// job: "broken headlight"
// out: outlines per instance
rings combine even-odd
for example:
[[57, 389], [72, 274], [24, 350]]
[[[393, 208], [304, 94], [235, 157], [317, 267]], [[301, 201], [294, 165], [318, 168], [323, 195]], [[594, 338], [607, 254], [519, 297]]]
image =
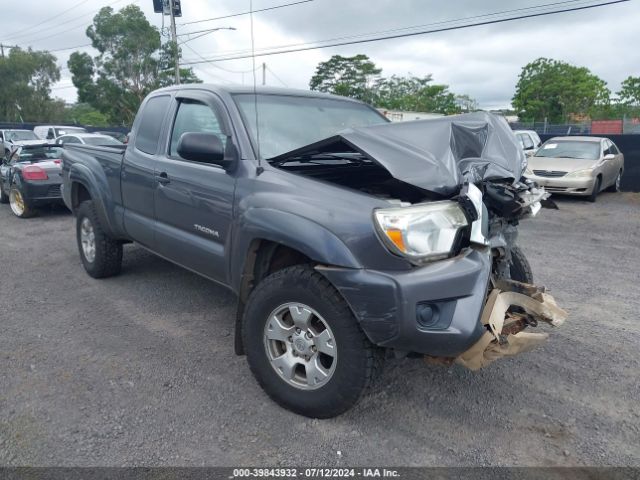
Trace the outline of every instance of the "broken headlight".
[[463, 211], [457, 203], [450, 201], [440, 201], [431, 203], [406, 207], [375, 210], [374, 215], [378, 229], [384, 242], [391, 251], [416, 261], [438, 260], [449, 257], [452, 253], [459, 231], [469, 224]]

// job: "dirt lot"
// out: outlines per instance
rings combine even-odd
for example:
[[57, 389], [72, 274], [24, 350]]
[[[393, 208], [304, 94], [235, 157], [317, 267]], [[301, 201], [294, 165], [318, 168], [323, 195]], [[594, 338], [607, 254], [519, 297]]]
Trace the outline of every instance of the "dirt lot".
[[631, 194], [603, 194], [596, 205], [577, 200], [559, 200], [561, 211], [543, 211], [537, 219], [523, 223], [521, 244], [531, 260], [538, 283], [547, 285], [571, 316], [543, 348], [515, 359], [503, 361], [477, 373], [410, 360], [390, 361], [374, 392], [346, 415], [323, 422], [293, 415], [271, 402], [253, 380], [244, 358], [233, 356], [234, 297], [226, 291], [135, 246], [127, 246], [122, 276], [100, 282], [84, 274], [76, 250], [73, 218], [64, 210], [45, 211], [37, 219], [19, 220], [3, 205], [0, 209], [0, 465], [356, 465], [640, 465], [640, 322], [637, 315], [640, 310], [640, 196]]

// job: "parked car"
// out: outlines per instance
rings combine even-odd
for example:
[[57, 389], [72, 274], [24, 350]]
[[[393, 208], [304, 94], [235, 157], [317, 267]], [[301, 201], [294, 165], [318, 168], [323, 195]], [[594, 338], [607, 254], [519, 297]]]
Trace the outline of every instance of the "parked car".
[[334, 417], [356, 403], [389, 352], [399, 356], [427, 356], [477, 369], [498, 358], [530, 349], [546, 340], [547, 335], [520, 331], [539, 322], [561, 323], [566, 315], [545, 292], [532, 284], [531, 268], [516, 242], [518, 221], [537, 212], [547, 194], [532, 183], [522, 183], [525, 158], [504, 118], [481, 113], [391, 124], [372, 107], [351, 99], [312, 92], [282, 89], [231, 87], [184, 85], [157, 90], [145, 98], [134, 122], [129, 145], [116, 148], [66, 144], [63, 156], [63, 199], [76, 215], [76, 235], [81, 262], [89, 275], [98, 279], [119, 273], [124, 243], [133, 241], [164, 258], [228, 287], [239, 296], [234, 343], [238, 354], [246, 353], [251, 370], [264, 390], [282, 406], [309, 417]]
[[5, 158], [0, 166], [0, 203], [9, 203], [13, 213], [20, 218], [27, 218], [34, 215], [37, 208], [46, 204], [62, 203], [61, 188], [62, 179], [60, 162], [63, 149], [59, 146], [40, 142], [40, 144], [23, 145], [14, 150], [10, 158]]
[[34, 132], [37, 137], [41, 139], [53, 140], [63, 135], [71, 133], [86, 133], [86, 129], [81, 127], [67, 126], [42, 125], [34, 127]]
[[33, 131], [18, 129], [4, 129], [0, 131], [0, 142], [2, 145], [2, 152], [4, 157], [8, 158], [12, 151], [20, 145], [32, 143], [42, 143], [35, 135]]
[[517, 130], [513, 132], [520, 143], [527, 157], [534, 155], [535, 153], [542, 143], [542, 142], [539, 136], [536, 131], [530, 130]]
[[567, 195], [587, 196], [591, 202], [595, 202], [598, 194], [605, 189], [612, 191], [619, 191], [622, 176], [624, 172], [624, 156], [613, 142], [606, 138], [569, 136], [571, 137], [556, 137], [549, 140], [529, 159], [528, 166], [525, 172], [525, 176], [542, 186], [550, 192]]
[[70, 134], [64, 135], [56, 139], [54, 143], [62, 145], [75, 144], [101, 145], [105, 146], [112, 145], [120, 145], [124, 144], [111, 136], [92, 133], [76, 133], [74, 134]]
[[128, 134], [126, 133], [111, 131], [97, 131], [92, 133], [110, 136], [119, 141], [122, 143], [126, 143], [127, 137]]

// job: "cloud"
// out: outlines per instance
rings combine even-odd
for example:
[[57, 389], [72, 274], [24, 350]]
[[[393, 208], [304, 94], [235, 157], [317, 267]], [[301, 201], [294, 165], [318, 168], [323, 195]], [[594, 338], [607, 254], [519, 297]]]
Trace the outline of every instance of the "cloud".
[[[267, 84], [306, 88], [317, 64], [335, 54], [351, 55], [361, 53], [369, 55], [383, 70], [383, 75], [433, 75], [434, 82], [449, 84], [452, 91], [472, 95], [486, 108], [505, 107], [509, 105], [520, 70], [527, 63], [539, 57], [555, 58], [588, 68], [605, 80], [615, 93], [623, 79], [630, 75], [640, 75], [640, 49], [636, 49], [637, 21], [640, 16], [639, 3], [633, 2], [572, 13], [387, 41], [256, 58], [257, 66], [267, 63]], [[445, 2], [434, 0], [316, 0], [308, 3], [254, 14], [255, 49], [382, 31], [476, 16], [499, 11], [520, 9], [553, 2], [546, 0], [512, 2], [505, 0], [456, 0]], [[57, 34], [50, 39], [32, 43], [34, 47], [53, 49], [88, 43], [84, 31], [104, 0], [88, 0], [55, 20], [30, 29], [33, 25], [77, 4], [78, 0], [57, 0], [54, 7], [43, 9], [39, 0], [21, 0], [3, 11], [3, 24], [12, 26], [9, 32], [0, 34], [4, 43], [12, 43], [11, 33], [18, 32], [14, 42], [24, 45], [51, 32]], [[178, 32], [183, 33], [221, 26], [234, 26], [237, 31], [219, 31], [189, 42], [183, 49], [184, 59], [194, 61], [239, 51], [251, 51], [250, 16], [243, 16], [189, 25], [183, 23], [249, 10], [249, 1], [223, 0], [213, 3], [206, 0], [183, 0], [183, 18], [178, 20]], [[253, 82], [251, 59], [195, 64], [197, 74], [207, 82]], [[151, 0], [139, 0], [138, 4], [154, 25], [161, 26], [162, 16], [153, 13]], [[253, 0], [255, 10], [288, 2], [287, 0]], [[75, 99], [74, 89], [58, 89], [54, 94], [71, 101]], [[58, 52], [59, 63], [65, 65], [71, 51]], [[61, 85], [70, 85], [69, 72], [64, 70]], [[566, 6], [586, 4], [586, 0], [562, 2]], [[112, 7], [118, 8], [131, 2], [121, 0]], [[262, 72], [257, 71], [257, 82], [261, 83]]]

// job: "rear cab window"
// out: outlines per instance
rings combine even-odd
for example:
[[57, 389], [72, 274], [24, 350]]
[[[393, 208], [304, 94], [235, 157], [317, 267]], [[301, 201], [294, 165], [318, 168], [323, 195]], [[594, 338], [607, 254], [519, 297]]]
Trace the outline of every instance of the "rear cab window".
[[135, 148], [147, 154], [153, 155], [157, 152], [162, 128], [170, 100], [170, 95], [160, 95], [149, 98], [143, 108], [137, 129], [135, 141]]

